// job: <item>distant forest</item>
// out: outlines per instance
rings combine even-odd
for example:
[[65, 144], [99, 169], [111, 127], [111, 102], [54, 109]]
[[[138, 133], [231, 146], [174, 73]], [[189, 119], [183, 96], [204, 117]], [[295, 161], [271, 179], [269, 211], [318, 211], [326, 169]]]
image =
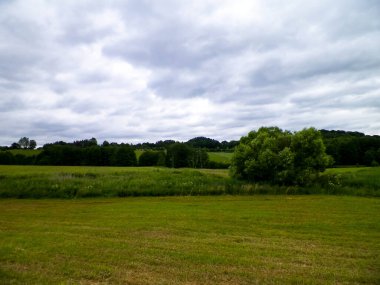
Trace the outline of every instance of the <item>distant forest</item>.
[[[33, 165], [82, 165], [105, 166], [156, 166], [179, 167], [210, 168], [228, 168], [228, 164], [209, 160], [207, 152], [233, 152], [239, 141], [219, 141], [204, 137], [197, 137], [185, 142], [180, 142], [172, 140], [161, 140], [155, 143], [121, 144], [105, 141], [100, 145], [95, 138], [76, 141], [69, 143], [61, 141], [45, 144], [37, 154], [27, 154], [22, 151], [16, 152], [11, 150], [20, 149], [33, 149], [37, 146], [35, 141], [25, 137], [9, 146], [0, 147], [0, 164]], [[326, 153], [333, 157], [335, 166], [357, 165], [378, 166], [380, 162], [380, 136], [376, 135], [372, 136], [357, 132], [320, 130], [326, 149]], [[137, 160], [136, 150], [144, 150]]]

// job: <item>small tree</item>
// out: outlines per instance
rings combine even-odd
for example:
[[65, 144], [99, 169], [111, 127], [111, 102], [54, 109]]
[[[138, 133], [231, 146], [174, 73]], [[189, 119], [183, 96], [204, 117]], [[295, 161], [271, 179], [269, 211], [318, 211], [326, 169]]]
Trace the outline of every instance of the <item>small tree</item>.
[[205, 149], [201, 149], [200, 148], [196, 149], [193, 149], [192, 153], [191, 162], [191, 167], [196, 168], [204, 168], [208, 165], [209, 159], [207, 151]]
[[18, 143], [14, 142], [15, 143], [12, 143], [10, 148], [13, 149], [20, 149], [21, 147]]
[[18, 141], [18, 145], [19, 144], [21, 148], [27, 149], [28, 148], [30, 143], [29, 138], [25, 137], [23, 137]]
[[29, 149], [35, 149], [37, 145], [36, 141], [34, 140], [30, 140], [29, 143]]
[[258, 182], [262, 181], [272, 183], [289, 185], [296, 184], [302, 185], [310, 183], [311, 179], [326, 168], [331, 162], [331, 158], [326, 155], [324, 146], [321, 135], [316, 129], [310, 128], [294, 133], [282, 130], [277, 127], [263, 127], [256, 131], [251, 132], [246, 136], [241, 138], [240, 143], [236, 148], [233, 156], [230, 169], [232, 176]]

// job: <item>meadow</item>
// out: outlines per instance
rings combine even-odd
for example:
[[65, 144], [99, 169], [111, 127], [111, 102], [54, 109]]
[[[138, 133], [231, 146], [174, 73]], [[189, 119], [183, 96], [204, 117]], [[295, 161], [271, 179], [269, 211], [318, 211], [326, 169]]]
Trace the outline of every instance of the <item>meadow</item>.
[[231, 163], [232, 155], [233, 157], [233, 152], [208, 152], [210, 162], [211, 161], [222, 163], [229, 164]]
[[154, 196], [183, 196], [214, 195], [243, 195], [266, 194], [324, 194], [370, 196], [380, 197], [380, 167], [373, 167], [334, 169], [330, 169], [320, 176], [320, 183], [309, 187], [287, 186], [279, 186], [255, 183], [250, 183], [230, 178], [227, 170], [195, 169], [173, 169], [162, 167], [100, 167], [78, 166], [0, 166], [0, 198], [65, 198], [98, 197]]
[[[227, 170], [195, 169], [177, 169], [146, 167], [81, 167], [59, 166], [0, 166], [0, 197], [8, 199], [0, 199], [0, 284], [247, 284], [378, 284], [380, 263], [380, 200], [375, 197], [355, 197], [355, 195], [380, 196], [380, 168], [358, 168], [330, 169], [325, 172], [328, 185], [305, 188], [253, 184], [229, 178]], [[336, 194], [332, 195], [313, 195], [309, 194]]]
[[380, 250], [380, 200], [373, 198], [326, 196], [261, 196], [146, 197], [128, 198], [94, 198], [71, 200], [22, 200], [0, 199], [0, 284], [198, 284], [380, 284]]

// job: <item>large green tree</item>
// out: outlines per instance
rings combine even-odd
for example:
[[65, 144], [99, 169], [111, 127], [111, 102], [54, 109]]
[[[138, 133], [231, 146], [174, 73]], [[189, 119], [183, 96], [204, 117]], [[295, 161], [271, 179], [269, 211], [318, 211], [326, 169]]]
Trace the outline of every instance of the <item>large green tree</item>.
[[293, 133], [288, 131], [284, 131], [277, 127], [263, 127], [256, 131], [252, 131], [248, 135], [241, 138], [240, 143], [236, 148], [231, 163], [231, 173], [234, 177], [246, 179], [256, 182], [263, 181], [278, 184], [292, 185], [296, 184], [303, 185], [307, 184], [331, 163], [331, 158], [326, 153], [322, 138], [320, 132], [313, 128], [309, 128]]
[[166, 166], [174, 168], [186, 167], [190, 167], [191, 166], [192, 156], [192, 148], [187, 145], [188, 144], [180, 143], [174, 143], [167, 148], [166, 162]]

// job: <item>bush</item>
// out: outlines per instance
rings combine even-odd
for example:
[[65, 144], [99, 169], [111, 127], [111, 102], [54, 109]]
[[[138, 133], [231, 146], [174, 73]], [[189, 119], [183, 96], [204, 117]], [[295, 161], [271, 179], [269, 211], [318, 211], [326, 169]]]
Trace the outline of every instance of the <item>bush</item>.
[[325, 152], [325, 147], [320, 132], [313, 128], [304, 129], [301, 131], [294, 133], [282, 130], [277, 127], [263, 127], [256, 131], [251, 132], [246, 136], [241, 138], [240, 143], [236, 148], [231, 163], [231, 175], [234, 177], [245, 179], [255, 182], [265, 182], [282, 185], [310, 185], [320, 172], [325, 170], [326, 167], [332, 163], [332, 159]]

